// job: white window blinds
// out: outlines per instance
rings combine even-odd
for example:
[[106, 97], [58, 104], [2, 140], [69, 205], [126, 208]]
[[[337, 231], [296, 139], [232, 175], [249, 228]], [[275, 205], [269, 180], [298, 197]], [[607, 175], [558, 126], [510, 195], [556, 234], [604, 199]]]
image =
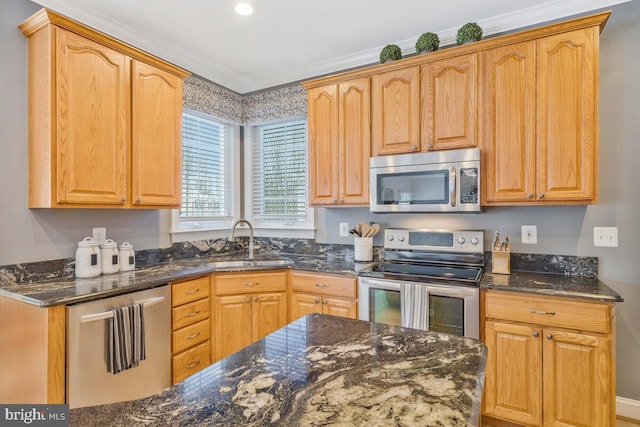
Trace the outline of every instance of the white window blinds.
[[306, 120], [297, 120], [283, 123], [265, 125], [256, 127], [253, 140], [252, 159], [252, 218], [264, 221], [303, 222], [307, 220], [307, 141]]
[[233, 136], [232, 127], [214, 120], [192, 111], [185, 111], [183, 114], [182, 131], [182, 205], [180, 211], [180, 220], [220, 220], [231, 219], [232, 211], [232, 177], [231, 173]]

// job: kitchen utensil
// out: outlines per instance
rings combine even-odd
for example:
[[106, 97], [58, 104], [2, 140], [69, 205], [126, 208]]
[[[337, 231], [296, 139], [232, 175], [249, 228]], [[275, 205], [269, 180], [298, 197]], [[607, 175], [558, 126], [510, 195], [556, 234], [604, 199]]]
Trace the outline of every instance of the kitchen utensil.
[[369, 231], [365, 237], [372, 237], [376, 235], [380, 230], [380, 225], [375, 223], [372, 223], [370, 228]]
[[363, 237], [368, 237], [367, 234], [369, 230], [371, 227], [370, 225], [364, 222], [360, 222], [357, 226], [360, 231], [360, 236]]

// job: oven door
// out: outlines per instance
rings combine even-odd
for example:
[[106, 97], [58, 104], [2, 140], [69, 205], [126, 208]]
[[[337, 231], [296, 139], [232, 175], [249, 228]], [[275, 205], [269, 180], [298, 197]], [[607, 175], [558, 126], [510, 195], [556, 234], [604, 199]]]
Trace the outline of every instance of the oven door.
[[427, 287], [427, 329], [431, 331], [469, 337], [479, 339], [479, 288], [455, 285], [441, 285], [429, 284]]
[[402, 326], [401, 297], [401, 286], [400, 282], [360, 277], [358, 287], [358, 319], [363, 320], [399, 326]]

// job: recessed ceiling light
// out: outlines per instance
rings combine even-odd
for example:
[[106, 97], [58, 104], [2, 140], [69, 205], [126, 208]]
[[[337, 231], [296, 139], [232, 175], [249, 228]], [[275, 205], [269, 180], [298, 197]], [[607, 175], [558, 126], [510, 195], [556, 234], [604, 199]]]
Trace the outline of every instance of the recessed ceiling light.
[[248, 16], [253, 14], [254, 10], [253, 6], [251, 4], [247, 3], [240, 3], [236, 4], [235, 9], [234, 9], [236, 13], [242, 16]]

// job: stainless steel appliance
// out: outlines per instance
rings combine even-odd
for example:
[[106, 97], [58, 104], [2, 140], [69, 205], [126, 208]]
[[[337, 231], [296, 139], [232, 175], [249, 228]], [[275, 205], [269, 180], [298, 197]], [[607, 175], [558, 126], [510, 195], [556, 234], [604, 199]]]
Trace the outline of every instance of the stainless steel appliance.
[[385, 229], [384, 259], [370, 270], [362, 271], [358, 286], [359, 319], [453, 334], [475, 338], [479, 338], [479, 282], [484, 271], [484, 231], [413, 230], [405, 229]]
[[[171, 385], [171, 295], [169, 286], [160, 287], [67, 307], [67, 402], [71, 408], [104, 404], [141, 398], [160, 392]], [[112, 316], [112, 309], [135, 303], [143, 303], [145, 332], [146, 359], [141, 361], [137, 367], [125, 370], [113, 375], [109, 372], [107, 361], [106, 319]]]
[[430, 212], [480, 212], [480, 149], [459, 149], [420, 153], [374, 157], [370, 158], [370, 211], [377, 213]]

